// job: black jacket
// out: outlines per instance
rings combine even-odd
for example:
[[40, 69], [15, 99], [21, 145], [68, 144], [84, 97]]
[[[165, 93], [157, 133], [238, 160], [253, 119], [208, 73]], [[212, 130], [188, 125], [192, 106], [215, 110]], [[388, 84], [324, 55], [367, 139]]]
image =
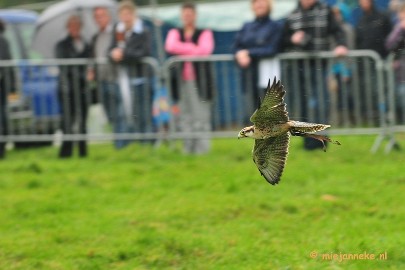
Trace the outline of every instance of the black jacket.
[[[132, 67], [135, 65], [138, 73], [142, 67], [141, 65], [136, 65], [142, 57], [146, 57], [151, 55], [151, 33], [147, 27], [143, 26], [143, 32], [139, 33], [132, 32], [130, 37], [127, 38], [125, 42], [124, 55], [123, 59], [122, 64]], [[119, 46], [115, 35], [114, 34], [110, 51], [115, 48]], [[116, 27], [113, 28], [116, 29]]]
[[[91, 55], [91, 49], [89, 45], [88, 44], [84, 42], [84, 47], [82, 51], [80, 52], [76, 51], [75, 47], [74, 46], [73, 39], [69, 36], [67, 36], [67, 37], [57, 43], [55, 49], [55, 53], [56, 57], [61, 59], [72, 58], [89, 58]], [[86, 78], [86, 67], [83, 65], [79, 67], [78, 68], [73, 66], [65, 66], [60, 69], [67, 71], [65, 72], [67, 72], [69, 76], [73, 76], [77, 74], [73, 74], [74, 70], [78, 70], [79, 75], [82, 80]], [[73, 79], [75, 78], [70, 78]]]
[[[143, 24], [143, 29], [141, 33], [132, 32], [130, 36], [125, 40], [125, 44], [123, 60], [118, 64], [122, 64], [128, 67], [129, 76], [133, 78], [144, 77], [151, 77], [152, 73], [151, 69], [144, 64], [140, 64], [140, 59], [151, 55], [151, 46], [152, 48], [151, 39], [151, 33], [149, 29]], [[115, 33], [113, 36], [109, 56], [111, 55], [111, 51], [119, 45]], [[116, 31], [116, 25], [113, 29]], [[112, 62], [116, 64], [118, 63]]]
[[[86, 65], [81, 65], [77, 66], [73, 65], [68, 65], [66, 66], [60, 66], [59, 87], [59, 97], [62, 108], [62, 112], [69, 111], [69, 115], [74, 115], [78, 105], [81, 105], [82, 116], [84, 117], [89, 97], [86, 93]], [[68, 36], [57, 43], [55, 49], [56, 57], [61, 59], [76, 58], [88, 58], [91, 56], [90, 51], [90, 47], [86, 42], [81, 52], [76, 51], [73, 40], [70, 36]], [[78, 100], [80, 104], [76, 104]]]
[[356, 28], [356, 49], [370, 49], [376, 51], [380, 56], [384, 57], [387, 55], [387, 51], [385, 48], [385, 41], [390, 32], [392, 27], [391, 22], [389, 15], [377, 10], [374, 7], [370, 13], [363, 13]]
[[[298, 6], [287, 18], [285, 22], [283, 38], [283, 47], [284, 51], [325, 51], [330, 50], [330, 36], [333, 36], [337, 45], [342, 45], [346, 46], [346, 40], [344, 32], [335, 19], [331, 10], [326, 4], [317, 1], [313, 6], [306, 10], [304, 10], [300, 4]], [[300, 30], [305, 31], [306, 37], [302, 44], [296, 45], [291, 42], [291, 37], [295, 32]]]
[[57, 58], [89, 58], [91, 54], [90, 53], [91, 49], [89, 45], [85, 42], [84, 43], [84, 48], [82, 52], [77, 52], [74, 46], [73, 40], [69, 35], [62, 40], [57, 43], [55, 49], [55, 54]]
[[[8, 131], [7, 104], [7, 94], [15, 91], [15, 79], [14, 72], [12, 67], [2, 67], [0, 70], [0, 135], [7, 135]], [[8, 40], [0, 33], [0, 60], [11, 60], [11, 55]], [[4, 155], [4, 147], [5, 143], [0, 143], [0, 157]]]
[[[12, 67], [1, 67], [0, 70], [0, 98], [1, 102], [0, 104], [6, 104], [7, 94], [15, 91], [15, 77], [14, 72]], [[0, 34], [0, 60], [9, 60], [12, 58], [8, 41], [3, 35], [4, 34]]]

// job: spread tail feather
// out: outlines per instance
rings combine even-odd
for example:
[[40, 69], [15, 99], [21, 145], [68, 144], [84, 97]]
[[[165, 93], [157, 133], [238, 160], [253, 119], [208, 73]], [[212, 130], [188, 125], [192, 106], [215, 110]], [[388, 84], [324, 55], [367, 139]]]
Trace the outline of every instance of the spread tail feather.
[[291, 127], [290, 129], [293, 133], [294, 132], [313, 133], [324, 130], [330, 127], [330, 125], [319, 124], [315, 123], [302, 122], [296, 121], [291, 121], [289, 122]]

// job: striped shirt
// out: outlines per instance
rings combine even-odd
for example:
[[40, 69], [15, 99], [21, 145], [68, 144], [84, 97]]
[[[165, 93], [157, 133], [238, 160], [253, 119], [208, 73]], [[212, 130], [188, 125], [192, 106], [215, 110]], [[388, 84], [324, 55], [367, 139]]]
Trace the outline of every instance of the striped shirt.
[[[285, 51], [325, 51], [330, 49], [330, 36], [333, 36], [337, 45], [346, 45], [346, 40], [342, 29], [335, 19], [331, 10], [328, 6], [317, 1], [313, 6], [308, 9], [303, 9], [300, 5], [287, 17], [284, 30], [284, 37], [283, 46]], [[305, 31], [305, 37], [302, 43], [297, 45], [291, 42], [291, 36], [298, 31]]]

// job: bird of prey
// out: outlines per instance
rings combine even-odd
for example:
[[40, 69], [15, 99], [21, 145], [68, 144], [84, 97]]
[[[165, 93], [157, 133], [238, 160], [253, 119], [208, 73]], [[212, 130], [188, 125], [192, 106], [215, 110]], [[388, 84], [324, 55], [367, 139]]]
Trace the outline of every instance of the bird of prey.
[[244, 128], [238, 133], [238, 138], [242, 138], [249, 137], [255, 139], [255, 144], [252, 152], [253, 156], [253, 160], [261, 174], [270, 184], [274, 185], [278, 183], [284, 169], [287, 157], [290, 135], [294, 136], [309, 137], [316, 139], [322, 142], [324, 151], [326, 152], [325, 141], [340, 145], [339, 141], [333, 141], [327, 137], [313, 133], [323, 130], [331, 126], [330, 125], [311, 123], [289, 120], [288, 114], [284, 100], [285, 90], [279, 79], [277, 82], [275, 77], [271, 86], [269, 81], [263, 101], [259, 100], [259, 106], [249, 120], [255, 124]]

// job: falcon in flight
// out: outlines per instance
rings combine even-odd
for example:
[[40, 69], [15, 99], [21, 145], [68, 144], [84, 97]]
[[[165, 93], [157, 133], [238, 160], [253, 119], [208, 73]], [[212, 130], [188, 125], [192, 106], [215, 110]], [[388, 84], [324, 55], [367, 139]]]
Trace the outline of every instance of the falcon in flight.
[[285, 90], [279, 79], [277, 82], [275, 77], [273, 83], [270, 87], [270, 79], [268, 84], [264, 98], [259, 104], [258, 108], [253, 114], [249, 120], [255, 125], [243, 128], [238, 134], [238, 138], [242, 138], [249, 137], [255, 139], [255, 144], [252, 152], [253, 156], [253, 160], [262, 175], [270, 184], [274, 185], [278, 183], [282, 174], [287, 158], [290, 135], [294, 136], [309, 137], [316, 139], [322, 142], [326, 152], [325, 141], [339, 145], [339, 141], [333, 141], [327, 137], [313, 133], [323, 130], [331, 126], [330, 125], [302, 122], [289, 120], [288, 113], [284, 102]]

